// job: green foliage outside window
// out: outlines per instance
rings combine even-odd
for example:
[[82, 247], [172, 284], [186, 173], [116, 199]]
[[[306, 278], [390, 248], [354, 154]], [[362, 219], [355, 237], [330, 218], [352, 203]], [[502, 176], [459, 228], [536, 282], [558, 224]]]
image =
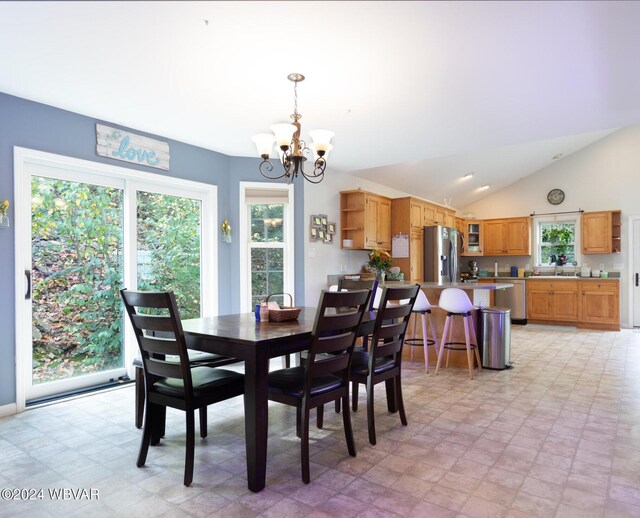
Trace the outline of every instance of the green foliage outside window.
[[[123, 366], [122, 350], [123, 336], [123, 315], [119, 291], [123, 286], [123, 191], [119, 189], [33, 176], [32, 185], [33, 375], [34, 384]], [[197, 317], [200, 313], [200, 201], [148, 193], [138, 193], [138, 253], [139, 269], [138, 290], [174, 290], [183, 319]]]
[[123, 191], [117, 189], [33, 176], [32, 185], [32, 238], [33, 322], [33, 382], [37, 383], [122, 366], [122, 333], [119, 291], [122, 284], [123, 265], [122, 246]]
[[541, 264], [552, 264], [552, 256], [557, 256], [565, 253], [568, 264], [577, 261], [575, 251], [575, 223], [540, 223], [541, 236], [540, 253], [541, 260]]
[[[251, 299], [252, 309], [255, 304], [264, 302], [269, 294], [284, 292], [284, 250], [283, 246], [260, 247], [260, 243], [284, 243], [284, 226], [283, 222], [284, 210], [284, 204], [251, 204], [250, 208], [251, 224], [251, 240], [253, 244], [251, 248]], [[271, 298], [282, 305], [284, 301], [282, 297]]]
[[138, 192], [138, 234], [137, 238], [138, 256], [138, 290], [174, 291], [182, 319], [195, 318], [200, 317], [200, 254], [201, 248], [200, 201], [181, 197], [145, 192]]

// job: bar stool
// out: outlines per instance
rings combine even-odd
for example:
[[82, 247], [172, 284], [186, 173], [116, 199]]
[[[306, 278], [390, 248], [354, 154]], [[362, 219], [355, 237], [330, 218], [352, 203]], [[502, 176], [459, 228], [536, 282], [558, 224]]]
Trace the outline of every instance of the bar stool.
[[[482, 371], [482, 366], [477, 345], [476, 334], [471, 312], [474, 308], [468, 296], [462, 289], [456, 288], [446, 288], [441, 292], [439, 302], [439, 307], [447, 312], [436, 368], [435, 374], [437, 375], [440, 367], [444, 350], [447, 349], [447, 362], [446, 366], [448, 367], [449, 355], [449, 350], [464, 350], [464, 348], [455, 346], [464, 345], [467, 351], [467, 355], [470, 379], [473, 379], [473, 358], [471, 350], [473, 349], [478, 365], [478, 369]], [[455, 317], [462, 317], [465, 335], [465, 342], [455, 342], [452, 340], [453, 334], [453, 325]], [[469, 340], [471, 335], [473, 340]]]
[[[431, 306], [426, 296], [422, 290], [418, 290], [418, 295], [412, 310], [413, 326], [413, 338], [405, 338], [405, 344], [411, 346], [410, 352], [411, 356], [411, 363], [414, 359], [414, 347], [424, 347], [424, 355], [425, 367], [427, 374], [429, 371], [429, 360], [428, 347], [433, 345], [438, 355], [439, 349], [435, 328], [431, 316], [431, 309], [436, 306]], [[418, 338], [416, 333], [417, 329], [417, 316], [419, 313], [421, 317], [422, 331], [422, 337]], [[428, 321], [431, 331], [432, 338], [429, 338], [428, 332], [427, 321]]]

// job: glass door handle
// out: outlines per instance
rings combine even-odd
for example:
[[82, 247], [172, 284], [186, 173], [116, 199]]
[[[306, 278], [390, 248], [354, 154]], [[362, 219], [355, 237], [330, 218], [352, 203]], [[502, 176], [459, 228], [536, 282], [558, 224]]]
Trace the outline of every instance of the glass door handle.
[[25, 296], [25, 300], [31, 300], [32, 285], [31, 270], [25, 270], [25, 275], [27, 283], [27, 288]]

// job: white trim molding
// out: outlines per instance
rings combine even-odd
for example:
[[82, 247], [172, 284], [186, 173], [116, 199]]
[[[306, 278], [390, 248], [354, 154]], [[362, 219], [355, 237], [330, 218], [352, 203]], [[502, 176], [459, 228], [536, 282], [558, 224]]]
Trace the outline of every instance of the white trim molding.
[[[31, 301], [25, 299], [25, 270], [31, 270], [31, 217], [31, 175], [34, 174], [120, 188], [124, 190], [124, 219], [130, 223], [135, 217], [135, 189], [161, 193], [201, 200], [201, 316], [218, 315], [218, 291], [217, 186], [114, 165], [80, 159], [18, 147], [14, 147], [14, 176], [15, 312], [16, 401], [14, 413], [25, 411], [28, 393], [31, 358]], [[136, 240], [130, 225], [124, 225], [124, 255], [135, 256]], [[135, 257], [130, 257], [125, 261], [124, 286], [136, 286]], [[130, 338], [125, 351], [125, 368], [131, 377], [131, 361], [135, 353]], [[78, 380], [74, 379], [68, 382], [70, 389], [77, 388]], [[125, 327], [130, 336], [128, 323]]]
[[[295, 254], [294, 237], [295, 233], [294, 184], [256, 182], [240, 182], [239, 189], [239, 230], [240, 302], [240, 312], [247, 312], [251, 294], [251, 281], [249, 271], [250, 252], [249, 241], [249, 221], [247, 205], [248, 196], [253, 200], [259, 200], [255, 193], [262, 191], [265, 197], [260, 202], [269, 203], [269, 192], [284, 191], [288, 192], [284, 212], [285, 268], [283, 281], [285, 290], [292, 295], [295, 304], [296, 297], [295, 290]], [[284, 199], [280, 198], [277, 203], [282, 203]], [[246, 195], [251, 190], [251, 196]]]

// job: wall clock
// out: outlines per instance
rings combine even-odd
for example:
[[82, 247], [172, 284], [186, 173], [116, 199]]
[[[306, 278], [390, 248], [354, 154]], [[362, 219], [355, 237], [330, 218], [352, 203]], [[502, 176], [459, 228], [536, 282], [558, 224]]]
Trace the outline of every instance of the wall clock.
[[565, 197], [565, 193], [560, 189], [553, 189], [548, 193], [547, 198], [548, 202], [554, 205], [558, 205], [562, 203], [563, 202]]

